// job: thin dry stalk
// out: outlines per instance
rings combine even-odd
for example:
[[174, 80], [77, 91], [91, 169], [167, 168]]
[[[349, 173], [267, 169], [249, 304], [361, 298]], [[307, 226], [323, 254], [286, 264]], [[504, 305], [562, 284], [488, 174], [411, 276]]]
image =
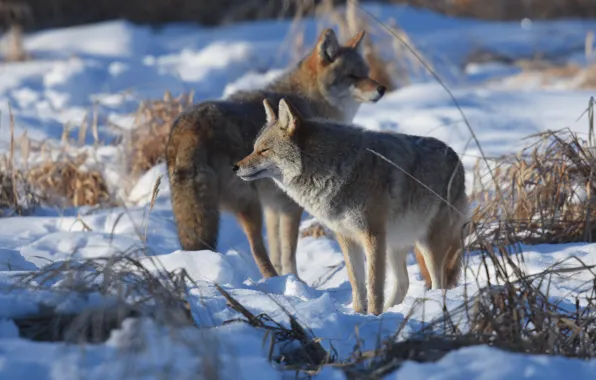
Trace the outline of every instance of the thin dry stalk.
[[[285, 327], [266, 314], [261, 314], [256, 316], [240, 303], [221, 287], [216, 284], [217, 289], [227, 301], [229, 307], [241, 314], [246, 319], [235, 319], [225, 322], [225, 324], [236, 322], [244, 322], [257, 329], [265, 330], [267, 334], [264, 339], [270, 338], [269, 352], [268, 357], [270, 361], [274, 361], [282, 366], [287, 370], [291, 369], [306, 372], [316, 371], [326, 364], [333, 362], [334, 359], [323, 349], [318, 339], [313, 338], [291, 314], [284, 310], [290, 322], [290, 328]], [[300, 343], [298, 348], [292, 345], [293, 341]], [[275, 355], [276, 346], [280, 346], [277, 355]]]
[[139, 107], [135, 116], [135, 125], [128, 139], [127, 145], [130, 152], [129, 163], [129, 171], [134, 179], [136, 178], [163, 160], [165, 156], [165, 151], [171, 128], [173, 123], [181, 112], [193, 103], [193, 93], [182, 94], [174, 98], [170, 92], [166, 92], [162, 100], [158, 100], [147, 102], [141, 102]]

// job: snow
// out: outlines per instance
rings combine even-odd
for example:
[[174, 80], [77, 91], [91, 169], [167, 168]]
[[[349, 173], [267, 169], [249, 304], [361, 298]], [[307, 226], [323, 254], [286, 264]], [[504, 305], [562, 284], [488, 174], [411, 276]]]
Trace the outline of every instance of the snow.
[[558, 357], [540, 356], [526, 356], [507, 353], [488, 347], [475, 347], [473, 348], [465, 348], [449, 354], [437, 363], [423, 365], [411, 362], [406, 363], [395, 375], [387, 376], [387, 379], [422, 379], [445, 380], [472, 379], [485, 380], [508, 379], [514, 380], [521, 379], [559, 379], [569, 376], [574, 378], [589, 379], [596, 368], [596, 361], [585, 362]]
[[[230, 214], [222, 217], [219, 242], [216, 251], [186, 252], [179, 247], [169, 199], [170, 193], [165, 164], [160, 164], [145, 173], [127, 193], [119, 192], [126, 207], [97, 210], [86, 208], [58, 210], [42, 207], [32, 216], [0, 219], [0, 379], [53, 379], [139, 377], [193, 378], [211, 356], [224, 363], [222, 378], [277, 379], [285, 375], [267, 362], [267, 349], [263, 344], [264, 333], [240, 323], [223, 324], [238, 317], [213, 285], [217, 283], [255, 314], [266, 313], [281, 324], [289, 324], [285, 309], [319, 338], [325, 349], [335, 349], [340, 360], [348, 358], [359, 338], [364, 349], [373, 349], [379, 339], [392, 335], [421, 298], [426, 299], [425, 308], [416, 308], [404, 330], [404, 336], [442, 313], [443, 295], [440, 291], [425, 291], [419, 269], [413, 257], [407, 257], [411, 285], [405, 300], [379, 317], [355, 314], [351, 308], [351, 292], [341, 252], [333, 237], [301, 237], [298, 244], [298, 272], [304, 284], [291, 275], [262, 280], [243, 233]], [[131, 124], [131, 115], [142, 99], [161, 98], [164, 92], [195, 91], [195, 101], [224, 97], [236, 91], [262, 86], [281, 74], [291, 59], [288, 49], [289, 20], [239, 24], [211, 29], [185, 24], [173, 24], [157, 29], [121, 21], [36, 32], [26, 37], [26, 47], [35, 59], [22, 63], [1, 64], [0, 71], [0, 152], [8, 151], [10, 114], [14, 115], [17, 138], [25, 132], [30, 139], [59, 146], [65, 124], [69, 124], [71, 136], [78, 136], [80, 126], [97, 111], [99, 148], [89, 132], [82, 148], [70, 147], [90, 154], [89, 162], [104, 171], [111, 187], [118, 191], [124, 182], [117, 147], [106, 145], [121, 132]], [[525, 136], [540, 131], [568, 127], [580, 133], [587, 133], [587, 117], [579, 118], [593, 93], [569, 88], [545, 89], [536, 86], [514, 87], [508, 80], [520, 70], [504, 63], [464, 65], [467, 55], [476, 50], [489, 50], [513, 58], [528, 58], [538, 52], [578, 62], [587, 31], [596, 29], [596, 22], [571, 20], [524, 23], [456, 19], [406, 7], [372, 5], [366, 8], [384, 20], [395, 19], [450, 87], [488, 157], [516, 151]], [[36, 271], [48, 264], [110, 256], [125, 252], [135, 254], [150, 271], [184, 269], [196, 282], [188, 298], [194, 316], [202, 328], [171, 331], [148, 320], [128, 320], [103, 344], [85, 346], [59, 343], [41, 343], [21, 339], [12, 318], [37, 312], [41, 305], [58, 305], [63, 310], [79, 310], [102, 300], [72, 295], [58, 296], [50, 291], [14, 290], [14, 274]], [[443, 88], [428, 76], [419, 76], [413, 83], [385, 96], [379, 103], [362, 105], [354, 121], [368, 128], [432, 136], [442, 139], [459, 152], [468, 172], [468, 188], [472, 183], [470, 172], [480, 154], [461, 115]], [[454, 351], [435, 364], [407, 363], [389, 379], [555, 379], [567, 374], [579, 379], [592, 377], [596, 362], [513, 354], [482, 346]], [[596, 264], [596, 244], [580, 244], [524, 246], [525, 270], [534, 274], [563, 259], [576, 256], [589, 265]], [[480, 285], [468, 275], [458, 287], [445, 293], [447, 308], [456, 307]], [[550, 290], [551, 297], [571, 298], [586, 278], [555, 279]], [[305, 42], [311, 46], [318, 32], [316, 20], [305, 21]], [[327, 368], [316, 377], [326, 379], [344, 379], [341, 371]], [[143, 349], [129, 350], [136, 330], [142, 331]], [[153, 186], [161, 175], [159, 192], [153, 208], [149, 209]], [[471, 254], [469, 266], [477, 269], [481, 259]], [[301, 229], [313, 223], [305, 213]], [[40, 156], [32, 155], [29, 164], [40, 160]]]

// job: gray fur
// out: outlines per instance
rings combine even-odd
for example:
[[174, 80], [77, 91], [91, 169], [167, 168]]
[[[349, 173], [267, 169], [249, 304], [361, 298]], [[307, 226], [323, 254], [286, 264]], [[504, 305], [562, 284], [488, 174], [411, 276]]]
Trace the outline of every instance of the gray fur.
[[[368, 130], [327, 120], [304, 117], [283, 99], [279, 104], [280, 116], [276, 121], [267, 125], [255, 142], [253, 154], [241, 161], [237, 175], [246, 180], [270, 177], [293, 199], [311, 214], [336, 232], [349, 265], [348, 269], [352, 283], [355, 308], [364, 310], [367, 295], [369, 311], [378, 314], [383, 303], [384, 259], [386, 251], [390, 256], [390, 266], [398, 277], [398, 283], [384, 308], [403, 301], [410, 281], [405, 276], [405, 256], [408, 247], [416, 243], [423, 253], [425, 262], [431, 268], [432, 288], [446, 288], [445, 267], [453, 255], [462, 255], [458, 246], [461, 229], [467, 218], [467, 202], [464, 170], [458, 155], [444, 143], [434, 138]], [[360, 249], [355, 242], [364, 247], [369, 263], [369, 291], [365, 291], [361, 276]], [[289, 128], [293, 122], [295, 126], [293, 133]]]

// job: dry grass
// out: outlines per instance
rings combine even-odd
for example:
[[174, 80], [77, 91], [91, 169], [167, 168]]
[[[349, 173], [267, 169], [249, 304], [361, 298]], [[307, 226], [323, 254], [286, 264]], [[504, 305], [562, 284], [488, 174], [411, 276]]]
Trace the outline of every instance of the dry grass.
[[300, 236], [303, 237], [312, 237], [316, 238], [327, 237], [332, 235], [323, 225], [317, 222], [314, 222], [306, 228], [302, 230], [301, 229]]
[[[197, 315], [210, 315], [206, 305], [189, 293], [191, 289], [200, 289], [198, 284], [183, 270], [169, 271], [163, 268], [158, 260], [147, 257], [143, 248], [132, 248], [111, 257], [68, 261], [51, 264], [38, 271], [18, 275], [11, 291], [23, 291], [46, 292], [48, 302], [41, 301], [36, 312], [13, 318], [22, 338], [47, 342], [64, 342], [82, 344], [96, 344], [105, 342], [116, 329], [120, 329], [124, 320], [140, 321], [147, 318], [168, 329], [168, 338], [186, 346], [200, 361], [196, 378], [219, 379], [224, 364], [220, 362], [218, 342], [188, 339], [188, 328], [206, 331], [213, 326], [213, 321], [201, 321]], [[229, 307], [241, 317], [229, 320], [223, 324], [242, 322], [265, 332], [264, 343], [268, 344], [268, 359], [287, 369], [295, 368], [308, 373], [315, 371], [323, 364], [330, 363], [333, 359], [321, 346], [318, 340], [288, 312], [289, 327], [284, 326], [265, 314], [255, 315], [250, 312], [221, 287], [215, 283], [217, 289], [227, 301]], [[57, 305], [74, 296], [84, 299], [95, 299], [94, 305], [68, 312], [62, 311]], [[143, 342], [143, 331], [140, 322], [129, 334], [128, 338], [134, 342]], [[233, 363], [227, 361], [224, 371], [229, 371]], [[190, 301], [194, 301], [193, 307], [205, 310], [192, 310]], [[135, 349], [145, 350], [142, 346]]]
[[165, 92], [163, 99], [146, 102], [141, 102], [135, 116], [135, 123], [130, 135], [125, 140], [126, 149], [129, 153], [129, 171], [134, 179], [136, 178], [160, 162], [165, 158], [165, 151], [171, 128], [173, 123], [179, 114], [186, 108], [192, 105], [193, 101], [193, 93], [182, 94], [174, 98], [170, 92]]
[[31, 212], [39, 203], [39, 197], [33, 191], [30, 183], [27, 181], [22, 172], [13, 170], [7, 171], [0, 171], [0, 217], [5, 217], [15, 215], [25, 215]]
[[66, 157], [56, 160], [48, 160], [27, 170], [25, 176], [32, 187], [36, 189], [44, 203], [61, 207], [72, 207], [100, 205], [101, 206], [111, 206], [115, 203], [110, 193], [106, 182], [101, 172], [97, 170], [87, 170], [83, 168], [87, 158], [87, 154], [81, 154], [75, 157]]
[[579, 88], [586, 89], [592, 89], [596, 88], [596, 64], [592, 64], [587, 67], [579, 70], [576, 76]]
[[[67, 152], [73, 151], [68, 140], [63, 138], [62, 147], [54, 147], [34, 141], [27, 137], [26, 133], [19, 138], [15, 138], [15, 121], [11, 112], [10, 119], [10, 140], [8, 153], [0, 158], [0, 216], [21, 215], [33, 210], [35, 206], [42, 204], [52, 207], [59, 207], [98, 206], [110, 207], [118, 204], [114, 195], [109, 191], [107, 182], [100, 170], [89, 166], [88, 154], [84, 152], [75, 155]], [[41, 162], [29, 166], [34, 154], [38, 162], [41, 157]], [[68, 136], [68, 130], [66, 125], [63, 136]], [[95, 126], [93, 135], [97, 135], [96, 130]]]
[[501, 157], [495, 163], [495, 174], [501, 193], [495, 193], [492, 181], [487, 181], [479, 165], [474, 173], [479, 191], [474, 194], [473, 200], [481, 202], [475, 211], [472, 220], [477, 232], [483, 234], [479, 238], [489, 241], [505, 241], [513, 236], [518, 241], [530, 244], [583, 241], [592, 242], [596, 237], [596, 232], [594, 199], [596, 159], [593, 140], [593, 131], [591, 127], [587, 140], [567, 129], [558, 131], [549, 131], [530, 137], [528, 146], [517, 154]]
[[101, 170], [86, 168], [87, 155], [83, 153], [76, 156], [64, 155], [57, 159], [47, 159], [42, 162], [31, 167], [16, 168], [12, 169], [3, 164], [0, 174], [0, 210], [4, 208], [4, 212], [0, 211], [0, 216], [21, 215], [30, 211], [39, 204], [61, 208], [68, 207], [91, 206], [112, 207], [118, 204], [114, 195], [110, 191]]
[[[243, 322], [257, 329], [267, 331], [263, 341], [269, 339], [268, 360], [274, 361], [285, 370], [294, 370], [309, 373], [315, 372], [323, 366], [336, 360], [324, 350], [319, 341], [298, 322], [294, 316], [278, 304], [289, 319], [290, 328], [285, 327], [266, 314], [261, 314], [256, 316], [218, 285], [215, 286], [226, 300], [229, 307], [242, 315], [244, 319], [227, 320], [224, 324]], [[277, 350], [277, 355], [274, 354], [278, 345]]]
[[[167, 271], [156, 261], [152, 259], [148, 269], [147, 262], [136, 258], [144, 256], [144, 248], [133, 248], [112, 257], [62, 262], [49, 265], [36, 272], [18, 275], [11, 291], [16, 292], [41, 292], [47, 295], [39, 304], [37, 312], [13, 318], [21, 338], [47, 342], [64, 342], [81, 345], [102, 343], [112, 336], [114, 330], [124, 328], [123, 321], [128, 320], [127, 326], [120, 334], [125, 341], [119, 343], [120, 354], [126, 357], [123, 378], [136, 378], [138, 367], [135, 361], [146, 357], [147, 345], [155, 343], [154, 331], [147, 331], [145, 321], [150, 320], [168, 334], [162, 337], [184, 347], [195, 359], [196, 368], [193, 373], [193, 379], [218, 379], [223, 368], [218, 343], [213, 334], [199, 333], [202, 322], [194, 317], [187, 299], [189, 295], [189, 284], [195, 284], [184, 271]], [[78, 300], [95, 300], [92, 305], [69, 311], [59, 306], [74, 297]], [[162, 369], [167, 372], [173, 369], [166, 363]], [[234, 363], [226, 362], [227, 368]], [[164, 373], [164, 378], [170, 377]]]
[[112, 257], [62, 262], [46, 266], [38, 271], [17, 276], [16, 288], [49, 292], [66, 297], [73, 294], [89, 295], [98, 293], [105, 301], [105, 305], [89, 308], [77, 313], [67, 313], [59, 311], [53, 306], [43, 305], [38, 313], [14, 319], [23, 337], [34, 340], [81, 342], [100, 342], [105, 340], [113, 329], [118, 327], [124, 318], [147, 316], [165, 325], [186, 326], [195, 325], [188, 304], [183, 297], [186, 293], [185, 280], [187, 276], [185, 272], [170, 272], [163, 270], [154, 273], [148, 270], [137, 257], [142, 256], [142, 251], [131, 250]]
[[[109, 188], [101, 170], [89, 158], [89, 152], [78, 150], [69, 139], [69, 126], [65, 124], [61, 146], [54, 147], [31, 140], [26, 135], [16, 138], [14, 120], [11, 115], [11, 139], [9, 151], [6, 155], [0, 158], [0, 216], [20, 214], [41, 203], [51, 207], [70, 207], [89, 206], [112, 207], [120, 204], [115, 195]], [[192, 93], [174, 97], [167, 91], [162, 99], [141, 103], [135, 115], [135, 125], [131, 132], [121, 143], [128, 161], [126, 173], [133, 180], [157, 164], [163, 159], [171, 125], [182, 110], [192, 104]], [[79, 144], [83, 146], [88, 126], [84, 121], [79, 128]], [[98, 138], [97, 115], [95, 114], [90, 128], [97, 144]], [[45, 157], [42, 161], [32, 166], [28, 165], [34, 155]], [[21, 164], [16, 164], [19, 153]]]

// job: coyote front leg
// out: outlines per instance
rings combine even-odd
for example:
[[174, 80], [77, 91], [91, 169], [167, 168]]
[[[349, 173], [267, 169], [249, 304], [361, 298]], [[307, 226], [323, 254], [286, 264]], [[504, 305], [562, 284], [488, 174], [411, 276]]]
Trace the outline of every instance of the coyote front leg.
[[249, 241], [249, 243], [253, 256], [260, 271], [265, 278], [274, 277], [278, 275], [268, 256], [261, 233], [262, 233], [262, 212], [260, 202], [252, 202], [243, 210], [235, 213]]
[[368, 312], [377, 315], [381, 314], [383, 310], [386, 255], [386, 236], [384, 228], [375, 230], [366, 231], [362, 237], [362, 241], [366, 255], [368, 264], [368, 287], [367, 291], [368, 301]]
[[280, 243], [281, 253], [282, 273], [285, 274], [291, 273], [298, 278], [296, 254], [299, 231], [300, 222], [303, 209], [296, 205], [287, 210], [283, 210], [280, 216]]
[[266, 206], [264, 211], [269, 254], [273, 266], [278, 274], [283, 274], [280, 241], [280, 216], [278, 210], [270, 206]]
[[365, 314], [367, 310], [367, 300], [364, 255], [362, 248], [359, 243], [353, 240], [352, 238], [336, 233], [336, 238], [342, 251], [344, 258], [349, 280], [352, 288], [352, 302], [354, 311]]

